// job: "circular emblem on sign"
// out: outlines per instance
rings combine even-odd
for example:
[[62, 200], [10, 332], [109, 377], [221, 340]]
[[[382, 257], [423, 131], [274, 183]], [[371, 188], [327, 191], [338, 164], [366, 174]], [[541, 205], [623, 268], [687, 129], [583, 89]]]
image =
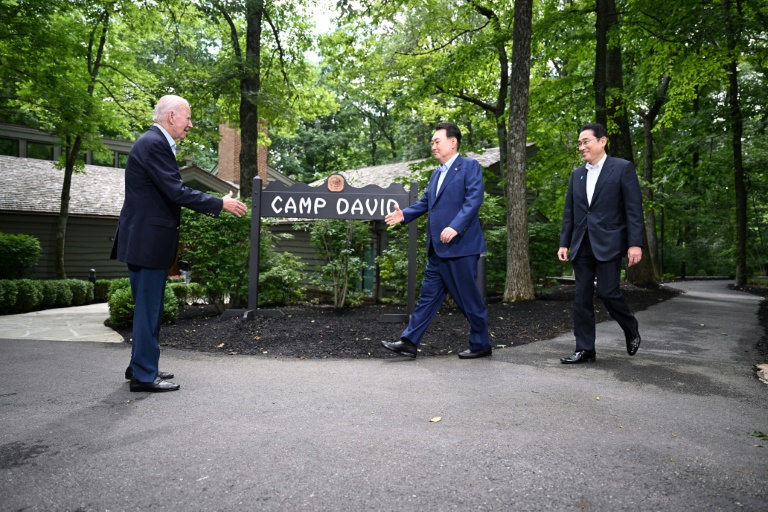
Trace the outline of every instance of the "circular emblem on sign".
[[337, 174], [331, 175], [328, 179], [327, 185], [329, 191], [334, 192], [339, 192], [343, 191], [345, 185], [343, 176]]

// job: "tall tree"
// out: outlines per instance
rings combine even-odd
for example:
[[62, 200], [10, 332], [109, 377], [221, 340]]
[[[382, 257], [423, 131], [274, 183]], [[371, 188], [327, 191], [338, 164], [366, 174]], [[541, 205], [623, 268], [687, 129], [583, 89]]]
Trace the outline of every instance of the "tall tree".
[[529, 106], [530, 69], [532, 20], [532, 0], [515, 0], [512, 57], [511, 89], [509, 111], [509, 158], [507, 168], [508, 196], [507, 225], [507, 270], [504, 297], [505, 301], [531, 300], [535, 298], [531, 276], [528, 241], [528, 211], [526, 182], [527, 130]]
[[732, 143], [735, 197], [736, 201], [736, 258], [735, 283], [738, 287], [747, 283], [747, 199], [742, 149], [743, 123], [741, 104], [739, 96], [738, 57], [737, 49], [741, 36], [742, 13], [741, 3], [737, 2], [735, 8], [731, 0], [722, 0], [722, 6], [725, 17], [725, 34], [728, 57], [726, 66], [728, 78], [727, 96], [728, 100], [729, 124]]
[[[56, 273], [59, 278], [66, 278], [64, 257], [72, 175], [83, 170], [83, 150], [100, 148], [99, 135], [105, 131], [127, 134], [131, 123], [136, 119], [135, 108], [141, 104], [141, 95], [129, 90], [126, 77], [131, 74], [131, 51], [111, 37], [111, 27], [137, 14], [137, 5], [127, 1], [92, 1], [54, 2], [47, 9], [40, 6], [46, 2], [30, 0], [19, 2], [3, 28], [1, 66], [4, 73], [12, 73], [19, 77], [16, 94], [16, 105], [36, 118], [40, 128], [48, 129], [60, 139], [63, 153], [58, 165], [63, 171], [62, 189], [56, 235]], [[29, 18], [35, 19], [35, 27], [30, 30]]]

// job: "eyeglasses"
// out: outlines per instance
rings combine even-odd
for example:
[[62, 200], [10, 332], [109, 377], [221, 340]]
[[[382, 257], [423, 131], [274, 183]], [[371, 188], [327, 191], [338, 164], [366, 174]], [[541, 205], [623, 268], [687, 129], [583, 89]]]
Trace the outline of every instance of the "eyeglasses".
[[595, 138], [591, 139], [585, 139], [577, 141], [576, 147], [580, 149], [583, 145], [584, 146], [593, 140], [598, 140]]

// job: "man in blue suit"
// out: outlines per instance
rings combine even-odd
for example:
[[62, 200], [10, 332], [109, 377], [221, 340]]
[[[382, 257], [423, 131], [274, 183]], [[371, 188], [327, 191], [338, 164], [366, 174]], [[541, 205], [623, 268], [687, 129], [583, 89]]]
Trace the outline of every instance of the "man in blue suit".
[[388, 225], [411, 222], [428, 212], [427, 239], [428, 260], [418, 303], [407, 327], [396, 342], [381, 342], [384, 347], [406, 357], [415, 358], [423, 335], [449, 292], [470, 324], [469, 348], [459, 353], [458, 358], [469, 359], [490, 356], [492, 352], [488, 334], [487, 311], [483, 298], [476, 285], [477, 265], [480, 254], [487, 250], [478, 214], [484, 198], [483, 172], [477, 161], [463, 157], [458, 153], [461, 137], [459, 127], [452, 123], [439, 123], [431, 141], [432, 153], [440, 165], [430, 178], [428, 186], [420, 201], [402, 210], [398, 207], [384, 219]]
[[192, 126], [190, 105], [182, 97], [169, 95], [161, 98], [156, 105], [153, 125], [136, 141], [129, 154], [125, 171], [125, 197], [114, 239], [111, 257], [128, 264], [130, 282], [135, 306], [133, 321], [131, 360], [124, 376], [130, 381], [130, 391], [162, 392], [179, 390], [179, 385], [168, 380], [174, 375], [158, 370], [160, 353], [159, 336], [167, 271], [175, 261], [178, 251], [180, 216], [182, 206], [216, 217], [224, 210], [239, 217], [246, 213], [246, 205], [232, 198], [232, 193], [222, 199], [184, 187], [176, 160], [176, 143], [184, 138]]
[[626, 253], [629, 267], [636, 264], [642, 259], [644, 224], [641, 190], [633, 163], [606, 155], [607, 131], [597, 122], [581, 127], [577, 146], [586, 164], [571, 172], [563, 216], [558, 259], [568, 262], [569, 250], [575, 277], [575, 297], [573, 305], [573, 315], [576, 349], [572, 356], [561, 358], [562, 364], [577, 364], [596, 361], [593, 297], [597, 278], [597, 296], [601, 298], [612, 318], [616, 320], [624, 331], [627, 351], [630, 356], [636, 353], [641, 342], [637, 321], [628, 306], [620, 289], [621, 262]]

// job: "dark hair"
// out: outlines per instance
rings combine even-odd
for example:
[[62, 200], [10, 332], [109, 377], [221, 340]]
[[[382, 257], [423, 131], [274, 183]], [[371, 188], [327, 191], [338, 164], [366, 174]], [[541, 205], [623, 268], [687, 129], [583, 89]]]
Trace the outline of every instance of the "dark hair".
[[460, 145], [462, 135], [459, 128], [456, 124], [449, 122], [442, 122], [437, 125], [435, 131], [444, 130], [446, 131], [446, 136], [449, 138], [455, 138], [457, 141], [457, 150]]
[[579, 131], [579, 134], [583, 132], [588, 130], [592, 131], [596, 139], [600, 139], [607, 136], [607, 132], [605, 128], [602, 124], [598, 123], [585, 123]]

